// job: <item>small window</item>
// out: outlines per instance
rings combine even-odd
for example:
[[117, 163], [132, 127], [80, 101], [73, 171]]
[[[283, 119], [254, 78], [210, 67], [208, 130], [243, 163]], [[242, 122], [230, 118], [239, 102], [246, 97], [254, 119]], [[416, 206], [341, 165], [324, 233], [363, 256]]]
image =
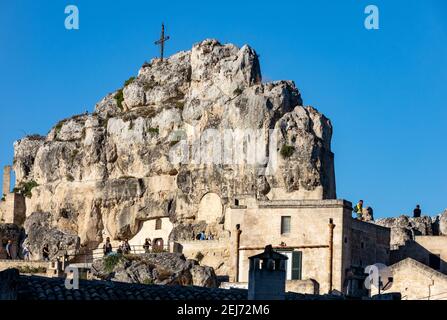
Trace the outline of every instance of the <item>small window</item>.
[[292, 254], [292, 265], [291, 276], [291, 280], [302, 280], [302, 252], [298, 251], [293, 251]]
[[361, 248], [364, 249], [364, 242], [361, 242]]
[[344, 243], [347, 243], [348, 241], [347, 237], [344, 237]]
[[291, 229], [291, 217], [289, 216], [282, 216], [281, 219], [281, 234], [289, 234]]
[[429, 254], [429, 266], [434, 269], [436, 270], [440, 270], [441, 261], [440, 256], [439, 254]]
[[162, 219], [158, 218], [157, 220], [156, 218], [155, 226], [155, 230], [161, 230], [162, 228]]
[[237, 206], [239, 206], [239, 200], [237, 199], [234, 200], [234, 205]]

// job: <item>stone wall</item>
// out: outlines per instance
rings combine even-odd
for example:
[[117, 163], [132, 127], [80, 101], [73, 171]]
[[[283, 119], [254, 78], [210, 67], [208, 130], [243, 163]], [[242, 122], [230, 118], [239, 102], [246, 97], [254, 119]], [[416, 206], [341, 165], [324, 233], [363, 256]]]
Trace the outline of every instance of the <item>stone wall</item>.
[[[313, 280], [286, 280], [286, 292], [290, 292], [304, 294], [319, 294], [319, 286], [317, 282]], [[248, 282], [225, 282], [220, 284], [220, 288], [225, 289], [248, 289]]]
[[226, 276], [231, 273], [230, 256], [230, 243], [229, 239], [222, 239], [218, 240], [211, 240], [181, 241], [180, 243], [182, 247], [182, 252], [187, 259], [197, 259], [202, 265], [206, 265], [214, 268], [216, 275], [221, 276]]
[[[173, 226], [168, 217], [163, 217], [161, 218], [157, 218], [148, 220], [141, 223], [141, 226], [139, 231], [133, 238], [129, 240], [130, 245], [134, 246], [139, 249], [144, 243], [146, 238], [151, 239], [153, 245], [155, 239], [163, 239], [164, 246], [168, 245], [169, 236], [172, 230]], [[156, 230], [156, 224], [158, 219], [162, 220], [161, 221], [161, 228]]]
[[43, 261], [35, 261], [15, 260], [0, 260], [0, 271], [13, 268], [27, 268], [25, 267], [32, 268], [48, 268], [49, 266], [49, 262]]
[[390, 238], [390, 229], [373, 224], [354, 219], [353, 218], [350, 238], [351, 246], [351, 265], [356, 266], [363, 267], [377, 263], [381, 263], [389, 266], [389, 260], [390, 252], [389, 248]]
[[447, 236], [416, 236], [414, 241], [412, 240], [407, 242], [404, 246], [400, 246], [398, 250], [391, 251], [391, 262], [394, 263], [398, 262], [407, 258], [411, 258], [424, 264], [429, 266], [429, 260], [430, 254], [439, 255], [440, 257], [440, 267], [439, 271], [447, 275]]
[[[402, 294], [402, 300], [447, 300], [447, 276], [430, 268], [423, 264], [415, 260], [409, 258], [391, 266], [391, 270], [393, 275], [393, 285], [389, 290], [383, 291], [383, 293], [398, 292]], [[375, 288], [370, 294], [374, 295], [378, 293]]]

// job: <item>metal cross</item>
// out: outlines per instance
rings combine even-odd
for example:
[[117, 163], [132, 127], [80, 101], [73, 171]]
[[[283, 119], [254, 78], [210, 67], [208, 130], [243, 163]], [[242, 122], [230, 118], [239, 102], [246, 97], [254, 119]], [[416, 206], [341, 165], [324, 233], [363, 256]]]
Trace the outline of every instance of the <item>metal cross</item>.
[[160, 57], [161, 61], [163, 61], [164, 47], [164, 42], [165, 42], [171, 38], [168, 36], [165, 37], [164, 32], [164, 24], [162, 23], [161, 35], [160, 39], [155, 42], [155, 45], [160, 45]]

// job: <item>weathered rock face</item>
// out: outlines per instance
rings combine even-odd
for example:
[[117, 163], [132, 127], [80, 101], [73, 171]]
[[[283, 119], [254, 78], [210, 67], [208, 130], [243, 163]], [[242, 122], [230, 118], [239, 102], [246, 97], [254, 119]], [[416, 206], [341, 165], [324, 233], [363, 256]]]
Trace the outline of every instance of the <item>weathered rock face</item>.
[[24, 237], [24, 229], [14, 224], [0, 224], [0, 259], [6, 259], [6, 254], [5, 247], [8, 241], [11, 240], [13, 244], [12, 251], [13, 255], [16, 256], [20, 254], [20, 244]]
[[55, 256], [66, 254], [73, 255], [79, 252], [80, 244], [80, 238], [75, 234], [70, 234], [59, 230], [55, 227], [56, 223], [53, 216], [49, 213], [41, 213], [37, 212], [30, 215], [27, 219], [24, 226], [27, 231], [27, 238], [25, 239], [25, 243], [31, 251], [31, 258], [34, 260], [39, 260], [43, 259], [42, 253], [42, 249], [45, 244], [48, 244], [51, 258]]
[[[103, 241], [105, 235], [117, 239], [130, 238], [135, 235], [141, 222], [156, 217], [169, 217], [176, 227], [186, 223], [199, 223], [197, 216], [200, 201], [206, 193], [213, 192], [221, 198], [223, 207], [228, 206], [232, 198], [240, 194], [253, 195], [261, 199], [335, 198], [335, 179], [331, 144], [332, 127], [329, 120], [312, 107], [304, 107], [300, 94], [292, 81], [262, 83], [258, 56], [249, 46], [222, 45], [215, 40], [205, 40], [186, 52], [181, 52], [162, 61], [155, 59], [141, 68], [136, 78], [127, 82], [124, 88], [108, 95], [97, 104], [93, 114], [76, 116], [59, 122], [45, 138], [25, 138], [15, 143], [15, 169], [18, 183], [34, 181], [39, 185], [32, 190], [32, 198], [27, 201], [27, 212], [51, 212], [52, 227], [66, 233], [79, 235], [82, 246], [94, 247]], [[225, 142], [206, 140], [209, 132], [224, 136], [227, 130], [258, 130], [267, 137], [255, 143], [248, 137], [231, 139], [240, 149], [227, 148]], [[261, 159], [252, 165], [246, 161], [207, 163], [206, 159], [219, 147], [247, 160], [252, 154]], [[200, 161], [172, 162], [172, 156], [189, 150], [190, 159], [199, 154]], [[277, 130], [277, 146], [267, 135], [272, 128]], [[208, 224], [223, 224], [223, 216]], [[278, 162], [275, 168], [273, 160], [276, 156]], [[187, 144], [177, 142], [184, 139]]]
[[108, 280], [131, 283], [157, 284], [164, 285], [179, 285], [186, 286], [191, 285], [214, 288], [218, 287], [218, 281], [213, 269], [206, 266], [200, 266], [196, 260], [186, 260], [182, 254], [168, 253], [154, 253], [135, 256], [111, 256], [95, 261], [92, 268], [94, 276], [104, 280]]
[[440, 215], [439, 214], [439, 219], [438, 226], [439, 224], [438, 230], [440, 235], [443, 235], [447, 236], [447, 209]]
[[433, 231], [432, 219], [427, 216], [416, 218], [411, 218], [407, 216], [403, 215], [396, 218], [386, 218], [377, 220], [375, 223], [379, 225], [391, 228], [391, 238], [390, 243], [393, 248], [398, 246], [405, 245], [405, 242], [409, 240], [414, 240], [414, 237], [418, 235], [436, 235]]

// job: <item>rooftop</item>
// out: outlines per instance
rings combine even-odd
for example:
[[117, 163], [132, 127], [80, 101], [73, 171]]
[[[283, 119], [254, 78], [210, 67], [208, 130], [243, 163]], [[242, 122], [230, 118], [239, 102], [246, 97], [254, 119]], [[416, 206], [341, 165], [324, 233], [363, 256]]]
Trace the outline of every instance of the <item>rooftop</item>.
[[[70, 290], [65, 288], [65, 279], [61, 278], [50, 278], [44, 277], [19, 275], [18, 270], [10, 269], [0, 273], [0, 297], [5, 298], [5, 288], [10, 299], [23, 300], [247, 300], [248, 290], [242, 289], [225, 289], [209, 288], [190, 286], [168, 286], [135, 284], [94, 280], [79, 280], [79, 290]], [[310, 295], [291, 293], [287, 293], [286, 300], [308, 300], [337, 299], [337, 297], [328, 296]]]

